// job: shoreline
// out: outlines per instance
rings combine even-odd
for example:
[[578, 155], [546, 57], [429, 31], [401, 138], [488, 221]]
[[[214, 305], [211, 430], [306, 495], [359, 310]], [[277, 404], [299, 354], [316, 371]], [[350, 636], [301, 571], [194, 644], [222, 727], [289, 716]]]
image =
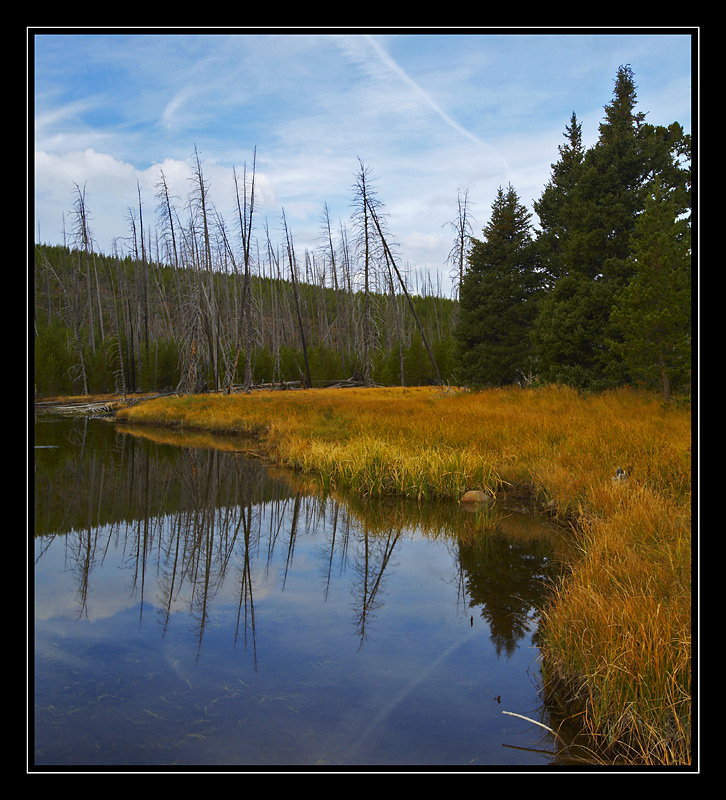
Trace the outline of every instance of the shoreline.
[[[543, 616], [542, 678], [544, 695], [568, 716], [577, 716], [586, 735], [607, 763], [690, 765], [690, 410], [663, 409], [651, 396], [619, 391], [583, 398], [573, 391], [559, 388], [446, 393], [435, 388], [349, 389], [345, 392], [320, 390], [158, 398], [118, 409], [115, 419], [133, 427], [144, 424], [246, 438], [270, 462], [318, 477], [323, 486], [366, 494], [460, 499], [468, 488], [495, 494], [505, 487], [530, 493], [538, 506], [572, 527], [580, 551], [566, 583], [561, 584]], [[613, 478], [616, 469], [631, 460], [633, 477], [621, 486]], [[631, 664], [624, 675], [619, 663]], [[616, 747], [599, 746], [613, 740]]]

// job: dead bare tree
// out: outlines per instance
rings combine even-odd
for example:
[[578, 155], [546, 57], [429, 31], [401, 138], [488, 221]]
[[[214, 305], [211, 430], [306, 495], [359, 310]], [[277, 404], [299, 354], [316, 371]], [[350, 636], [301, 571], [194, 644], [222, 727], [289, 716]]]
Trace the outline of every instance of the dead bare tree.
[[323, 227], [332, 278], [335, 306], [335, 318], [334, 327], [336, 331], [336, 342], [339, 349], [342, 370], [345, 375], [346, 366], [347, 320], [347, 310], [346, 293], [338, 278], [338, 263], [336, 257], [336, 248], [334, 244], [328, 205], [324, 204]]
[[160, 215], [162, 222], [162, 234], [168, 250], [170, 245], [169, 259], [175, 268], [179, 269], [179, 261], [176, 238], [175, 213], [172, 206], [172, 198], [169, 192], [169, 188], [166, 177], [162, 169], [156, 186], [157, 192], [156, 197], [158, 202], [157, 211]]
[[457, 218], [453, 221], [445, 224], [455, 229], [455, 236], [452, 248], [447, 258], [447, 262], [453, 265], [451, 276], [454, 282], [454, 288], [457, 297], [463, 278], [465, 267], [466, 253], [472, 232], [470, 217], [468, 207], [468, 188], [463, 194], [459, 189], [457, 197]]
[[[79, 267], [85, 273], [86, 295], [88, 311], [88, 335], [91, 352], [95, 354], [95, 315], [93, 307], [93, 295], [91, 275], [92, 266], [95, 276], [96, 298], [99, 317], [100, 335], [103, 340], [104, 326], [100, 295], [100, 291], [90, 224], [90, 214], [86, 201], [86, 183], [81, 190], [78, 184], [74, 184], [76, 191], [73, 214], [74, 223], [73, 230], [73, 240], [79, 253]], [[80, 267], [81, 256], [83, 260], [83, 268]]]
[[253, 156], [252, 171], [248, 196], [247, 175], [246, 164], [244, 169], [242, 182], [243, 190], [243, 198], [240, 202], [239, 184], [236, 171], [233, 166], [233, 173], [238, 214], [239, 228], [243, 249], [244, 279], [242, 297], [242, 315], [245, 350], [245, 369], [244, 388], [249, 389], [252, 383], [252, 346], [253, 334], [250, 315], [251, 297], [251, 249], [255, 195], [256, 157], [256, 147]]
[[137, 179], [137, 186], [139, 221], [139, 232], [140, 254], [137, 250], [137, 261], [140, 256], [141, 278], [141, 284], [140, 288], [141, 298], [141, 310], [143, 327], [145, 364], [143, 372], [146, 386], [144, 388], [149, 389], [151, 384], [151, 366], [149, 324], [149, 268], [144, 240], [142, 203], [140, 186]]
[[195, 165], [195, 171], [192, 178], [193, 186], [193, 200], [199, 213], [202, 229], [202, 246], [200, 268], [200, 274], [206, 278], [200, 281], [201, 293], [205, 303], [206, 313], [204, 320], [211, 362], [212, 376], [215, 391], [219, 391], [220, 387], [219, 342], [219, 330], [220, 322], [217, 302], [215, 280], [211, 247], [210, 224], [210, 206], [208, 198], [208, 186], [203, 174], [201, 161], [196, 145], [194, 149]]
[[308, 357], [306, 337], [302, 318], [297, 276], [296, 271], [297, 269], [293, 243], [291, 235], [288, 228], [283, 208], [282, 216], [292, 283], [301, 344], [304, 358], [306, 383], [308, 388], [312, 388], [312, 382]]
[[363, 380], [366, 385], [371, 385], [372, 316], [371, 311], [371, 264], [372, 260], [370, 208], [374, 202], [373, 192], [369, 184], [369, 171], [359, 158], [359, 170], [355, 180], [354, 211], [353, 217], [358, 226], [358, 246], [362, 248], [363, 264], [363, 309], [362, 318]]
[[429, 344], [422, 325], [416, 312], [415, 306], [412, 301], [384, 234], [377, 211], [373, 205], [369, 203], [369, 212], [374, 225], [384, 249], [386, 256], [394, 270], [399, 280], [402, 289], [407, 299], [410, 309], [420, 333], [434, 370], [437, 384], [441, 385], [443, 384], [435, 358]]

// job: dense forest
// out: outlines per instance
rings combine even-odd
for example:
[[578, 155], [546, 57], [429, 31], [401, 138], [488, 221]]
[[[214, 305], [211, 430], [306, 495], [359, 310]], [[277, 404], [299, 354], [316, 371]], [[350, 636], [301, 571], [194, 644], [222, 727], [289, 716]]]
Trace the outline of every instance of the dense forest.
[[126, 220], [127, 229], [114, 253], [102, 254], [95, 248], [85, 187], [76, 186], [66, 245], [36, 245], [34, 252], [34, 388], [36, 395], [173, 390], [185, 392], [230, 391], [263, 383], [323, 386], [348, 378], [365, 385], [460, 383], [472, 386], [561, 383], [589, 390], [631, 383], [659, 389], [665, 398], [691, 387], [691, 140], [677, 121], [666, 127], [649, 125], [637, 108], [634, 75], [627, 65], [619, 69], [595, 146], [584, 150], [577, 116], [573, 111], [548, 182], [534, 206], [538, 228], [511, 185], [499, 189], [481, 239], [472, 235], [467, 192], [461, 192], [451, 225], [455, 232], [450, 260], [457, 298], [444, 298], [430, 280], [415, 286], [391, 243], [384, 209], [362, 161], [353, 188], [351, 219], [333, 226], [326, 206], [321, 215], [320, 247], [298, 254], [282, 209], [282, 242], [272, 242], [268, 223], [258, 224], [255, 206], [255, 165], [233, 173], [238, 215], [231, 227], [215, 209], [197, 153], [187, 201], [171, 197], [163, 171], [158, 178], [154, 219], [148, 219], [140, 189]]

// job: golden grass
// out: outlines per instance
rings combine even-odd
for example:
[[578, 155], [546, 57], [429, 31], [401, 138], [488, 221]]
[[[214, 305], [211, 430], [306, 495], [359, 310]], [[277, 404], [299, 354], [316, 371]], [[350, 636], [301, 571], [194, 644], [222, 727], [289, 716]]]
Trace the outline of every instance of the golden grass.
[[[626, 760], [643, 763], [686, 763], [690, 761], [691, 667], [691, 418], [689, 406], [664, 406], [656, 396], [624, 390], [584, 396], [563, 387], [497, 389], [474, 393], [428, 388], [353, 389], [196, 396], [152, 400], [119, 413], [132, 424], [148, 422], [232, 434], [253, 435], [274, 462], [319, 477], [327, 487], [351, 490], [359, 494], [458, 499], [468, 487], [497, 493], [505, 484], [528, 485], [540, 501], [572, 525], [578, 549], [569, 572], [542, 618], [542, 676], [545, 693], [565, 701], [604, 753], [624, 753]], [[618, 465], [629, 470], [630, 478], [622, 484], [611, 481]]]

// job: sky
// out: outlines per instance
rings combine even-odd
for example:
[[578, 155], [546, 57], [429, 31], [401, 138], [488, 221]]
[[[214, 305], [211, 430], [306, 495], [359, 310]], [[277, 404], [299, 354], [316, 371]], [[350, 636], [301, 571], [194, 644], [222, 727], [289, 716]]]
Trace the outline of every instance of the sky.
[[411, 274], [432, 274], [433, 288], [450, 295], [448, 256], [452, 248], [459, 193], [467, 192], [474, 236], [487, 224], [498, 188], [511, 185], [530, 212], [547, 182], [573, 111], [580, 120], [585, 148], [595, 144], [619, 66], [629, 63], [634, 74], [639, 109], [653, 125], [678, 122], [691, 133], [692, 71], [696, 40], [683, 29], [563, 30], [284, 28], [256, 29], [35, 29], [29, 31], [29, 87], [33, 146], [30, 224], [36, 241], [58, 245], [69, 231], [77, 187], [84, 188], [96, 248], [107, 253], [128, 247], [130, 208], [138, 214], [139, 190], [146, 229], [156, 218], [156, 188], [162, 169], [181, 211], [190, 194], [196, 148], [214, 207], [232, 231], [236, 220], [233, 171], [250, 170], [256, 153], [256, 235], [264, 241], [265, 223], [273, 241], [283, 241], [283, 211], [299, 257], [322, 246], [322, 219], [326, 205], [334, 229], [350, 226], [356, 177], [363, 163], [381, 206], [398, 263]]

